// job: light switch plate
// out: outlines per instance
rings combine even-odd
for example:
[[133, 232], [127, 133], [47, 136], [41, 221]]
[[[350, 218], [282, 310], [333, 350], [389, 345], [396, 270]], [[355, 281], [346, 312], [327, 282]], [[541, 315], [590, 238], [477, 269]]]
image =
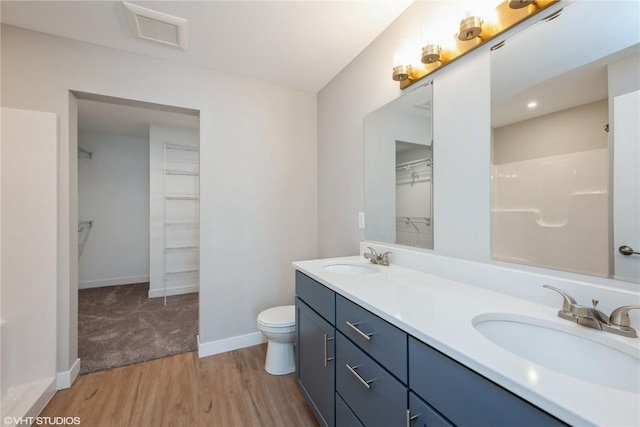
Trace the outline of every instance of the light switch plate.
[[363, 212], [359, 212], [358, 215], [358, 228], [361, 229], [365, 229], [365, 213]]

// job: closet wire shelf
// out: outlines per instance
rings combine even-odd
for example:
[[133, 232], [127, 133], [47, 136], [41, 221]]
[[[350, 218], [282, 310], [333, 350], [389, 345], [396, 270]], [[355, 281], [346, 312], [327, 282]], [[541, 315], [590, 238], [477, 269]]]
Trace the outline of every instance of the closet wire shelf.
[[425, 217], [396, 217], [396, 223], [406, 226], [404, 231], [411, 231], [419, 234], [428, 232], [428, 228], [431, 226], [431, 218]]
[[[200, 247], [198, 241], [180, 243], [176, 242], [175, 246], [168, 244], [167, 234], [169, 230], [177, 227], [199, 229], [199, 219], [196, 214], [190, 218], [178, 220], [167, 220], [167, 206], [169, 201], [199, 201], [199, 194], [191, 194], [187, 193], [177, 194], [164, 194], [164, 213], [165, 217], [164, 224], [164, 278], [163, 282], [164, 304], [167, 304], [167, 280], [177, 280], [181, 278], [198, 277], [195, 281], [199, 281], [199, 268], [183, 265], [187, 269], [182, 270], [179, 265], [175, 265], [168, 269], [168, 256], [182, 256], [199, 252]], [[199, 146], [187, 145], [165, 142], [164, 147], [164, 188], [167, 189], [167, 177], [172, 176], [199, 177], [198, 159], [199, 155]], [[198, 153], [194, 156], [177, 156], [169, 153], [179, 153], [180, 151], [185, 152]]]

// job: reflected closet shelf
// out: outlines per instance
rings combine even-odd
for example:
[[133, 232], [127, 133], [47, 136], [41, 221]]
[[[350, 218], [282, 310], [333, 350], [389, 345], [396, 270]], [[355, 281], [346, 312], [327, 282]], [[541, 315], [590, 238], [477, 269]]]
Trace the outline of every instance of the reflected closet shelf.
[[170, 175], [174, 175], [193, 176], [199, 176], [199, 172], [195, 171], [178, 170], [170, 169], [169, 170], [165, 170], [165, 174]]
[[174, 271], [169, 272], [165, 272], [165, 276], [172, 276], [189, 275], [198, 274], [200, 270], [196, 269], [194, 270]]
[[166, 195], [165, 198], [167, 200], [199, 200], [199, 196], [195, 195]]
[[165, 227], [196, 227], [200, 224], [199, 223], [198, 221], [169, 221], [171, 222], [166, 222], [164, 223]]
[[199, 152], [199, 146], [187, 145], [178, 144], [172, 143], [165, 143], [165, 149], [175, 150], [188, 151]]
[[197, 251], [199, 250], [199, 246], [178, 246], [174, 247], [166, 247], [164, 251], [168, 253], [173, 252], [180, 252]]

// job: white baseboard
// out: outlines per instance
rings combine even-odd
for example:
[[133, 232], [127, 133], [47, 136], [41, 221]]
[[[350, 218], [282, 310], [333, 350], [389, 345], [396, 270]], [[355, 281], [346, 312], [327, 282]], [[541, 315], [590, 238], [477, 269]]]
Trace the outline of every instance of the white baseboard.
[[[199, 292], [199, 285], [195, 284], [197, 285], [192, 285], [176, 287], [171, 287], [166, 289], [166, 295], [169, 296], [179, 295]], [[149, 289], [148, 296], [150, 298], [156, 298], [165, 296], [163, 289]]]
[[141, 283], [149, 282], [149, 275], [142, 275], [138, 276], [121, 277], [94, 280], [82, 281], [78, 282], [78, 288], [81, 289], [95, 288], [100, 287], [121, 285]]
[[200, 342], [200, 337], [198, 334], [198, 355], [200, 358], [238, 349], [257, 345], [267, 341], [266, 337], [260, 332], [256, 332], [215, 341], [205, 342]]
[[58, 373], [56, 380], [56, 389], [59, 390], [69, 388], [73, 383], [78, 376], [80, 371], [81, 361], [78, 357], [72, 366], [70, 370]]

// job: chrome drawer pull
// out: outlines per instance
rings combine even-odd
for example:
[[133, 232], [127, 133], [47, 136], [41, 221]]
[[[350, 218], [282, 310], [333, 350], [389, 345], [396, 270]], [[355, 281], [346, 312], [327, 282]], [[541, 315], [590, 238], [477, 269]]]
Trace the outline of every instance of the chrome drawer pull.
[[368, 334], [359, 329], [357, 326], [360, 323], [352, 323], [348, 321], [346, 321], [346, 324], [359, 334], [361, 336], [368, 341], [372, 338], [370, 337], [374, 334]]
[[332, 360], [334, 359], [326, 357], [328, 356], [327, 342], [333, 340], [333, 337], [328, 337], [326, 333], [324, 335], [324, 367], [328, 367], [327, 363]]
[[411, 411], [412, 410], [408, 409], [406, 411], [406, 427], [411, 427], [412, 421], [416, 420], [419, 416], [420, 415], [417, 415], [411, 416]]
[[347, 362], [346, 366], [353, 375], [368, 389], [372, 388], [370, 384], [375, 380], [368, 380], [368, 381], [361, 377], [356, 371], [356, 369], [360, 366], [351, 367]]

